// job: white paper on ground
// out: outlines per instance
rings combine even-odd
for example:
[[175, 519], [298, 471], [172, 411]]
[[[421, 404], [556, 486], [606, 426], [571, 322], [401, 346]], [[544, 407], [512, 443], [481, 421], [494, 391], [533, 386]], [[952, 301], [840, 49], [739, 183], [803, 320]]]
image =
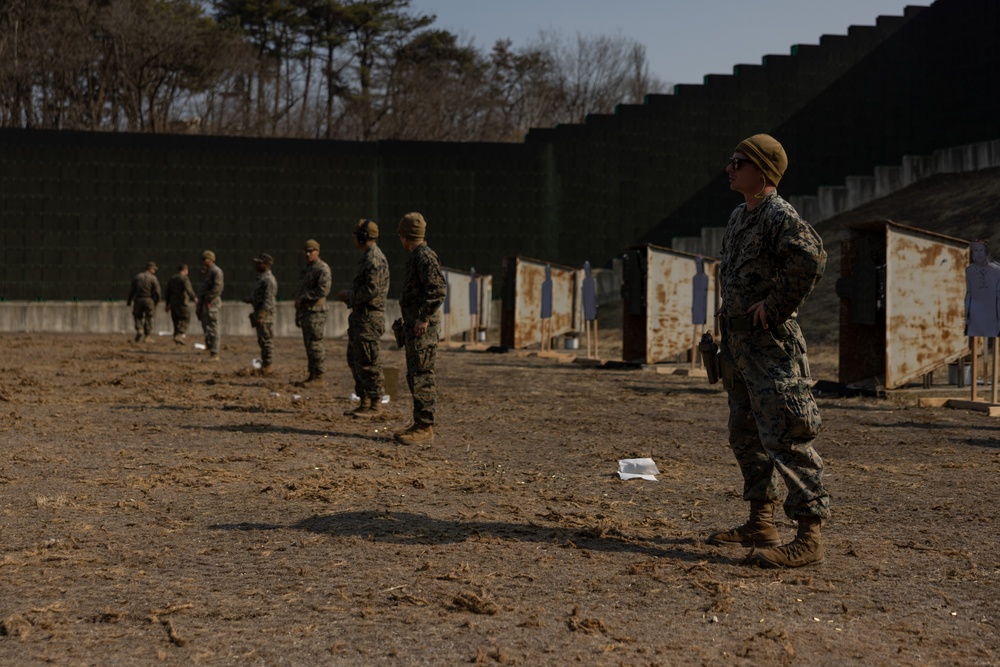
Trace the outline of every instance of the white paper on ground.
[[659, 474], [656, 464], [651, 458], [641, 458], [637, 459], [627, 459], [619, 460], [618, 476], [623, 480], [634, 479], [643, 479], [651, 481], [657, 481], [655, 475]]

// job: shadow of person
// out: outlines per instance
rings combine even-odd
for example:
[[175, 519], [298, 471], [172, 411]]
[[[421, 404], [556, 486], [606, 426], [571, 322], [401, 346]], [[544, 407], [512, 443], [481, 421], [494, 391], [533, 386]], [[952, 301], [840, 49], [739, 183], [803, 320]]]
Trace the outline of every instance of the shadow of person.
[[[386, 511], [350, 511], [332, 514], [314, 515], [289, 525], [261, 523], [216, 524], [208, 527], [213, 530], [244, 531], [262, 531], [292, 529], [333, 536], [360, 537], [372, 542], [411, 545], [438, 545], [485, 539], [515, 542], [538, 542], [602, 552], [632, 552], [655, 558], [667, 558], [694, 563], [706, 560], [712, 553], [693, 538], [642, 538], [629, 536], [615, 528], [598, 525], [577, 527], [553, 526], [533, 522], [521, 523], [440, 519], [410, 512]], [[742, 554], [738, 558], [714, 557], [717, 562], [740, 562]]]

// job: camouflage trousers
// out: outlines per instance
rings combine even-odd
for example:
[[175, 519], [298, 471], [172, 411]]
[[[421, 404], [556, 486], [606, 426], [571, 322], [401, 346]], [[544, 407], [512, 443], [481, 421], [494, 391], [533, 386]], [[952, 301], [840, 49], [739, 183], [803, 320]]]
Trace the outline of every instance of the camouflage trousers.
[[273, 362], [274, 336], [273, 335], [273, 321], [269, 320], [257, 320], [255, 327], [259, 348], [260, 346], [262, 367], [269, 367]]
[[380, 359], [379, 339], [364, 337], [353, 329], [349, 329], [349, 335], [346, 358], [354, 380], [354, 393], [361, 397], [366, 396], [375, 400], [380, 400], [384, 391], [383, 371]]
[[407, 382], [413, 398], [413, 418], [414, 424], [423, 425], [433, 425], [435, 421], [436, 387], [434, 371], [437, 345], [428, 345], [417, 348], [417, 343], [411, 338], [407, 338], [405, 350], [407, 373]]
[[748, 501], [757, 500], [777, 501], [780, 497], [779, 478], [783, 481], [788, 493], [783, 504], [786, 515], [793, 519], [802, 516], [828, 517], [830, 499], [822, 481], [823, 461], [812, 445], [821, 428], [820, 415], [808, 383], [809, 373], [805, 344], [796, 322], [789, 321], [789, 336], [783, 340], [775, 339], [769, 331], [759, 329], [749, 332], [730, 332], [724, 336], [722, 376], [729, 398], [729, 442], [744, 479], [743, 498]]
[[174, 337], [186, 334], [187, 329], [190, 323], [191, 315], [190, 310], [186, 305], [182, 308], [171, 308], [170, 312], [173, 325]]
[[308, 311], [301, 313], [300, 324], [307, 356], [309, 376], [321, 376], [325, 371], [325, 349], [322, 343], [327, 316], [327, 312], [319, 311]]
[[155, 304], [151, 298], [137, 298], [133, 304], [133, 309], [134, 327], [137, 334], [141, 334], [148, 337], [152, 334]]
[[216, 307], [205, 307], [199, 311], [199, 318], [204, 333], [206, 349], [213, 355], [218, 355], [220, 346], [219, 317], [220, 309], [217, 305]]

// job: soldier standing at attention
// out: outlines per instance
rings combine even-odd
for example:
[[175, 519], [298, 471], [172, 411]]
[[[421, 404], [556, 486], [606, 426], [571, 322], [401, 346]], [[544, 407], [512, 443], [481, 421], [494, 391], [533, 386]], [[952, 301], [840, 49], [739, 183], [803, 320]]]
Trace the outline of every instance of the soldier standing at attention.
[[250, 323], [256, 330], [258, 343], [261, 351], [261, 364], [260, 375], [270, 375], [273, 358], [273, 326], [276, 307], [277, 282], [271, 270], [273, 263], [273, 257], [266, 253], [261, 253], [253, 259], [258, 277], [253, 289], [252, 296], [245, 301], [253, 306], [253, 311], [250, 315]]
[[[822, 482], [823, 463], [812, 444], [821, 427], [819, 410], [811, 393], [805, 341], [794, 316], [825, 270], [826, 256], [820, 237], [775, 190], [788, 164], [783, 146], [768, 134], [757, 134], [739, 143], [727, 166], [730, 188], [746, 198], [731, 215], [723, 241], [719, 271], [722, 304], [720, 309], [722, 378], [729, 395], [729, 443], [743, 475], [743, 498], [750, 503], [750, 519], [739, 527], [710, 535], [707, 542], [716, 545], [738, 545], [757, 548], [753, 558], [764, 567], [799, 567], [822, 562], [825, 553], [820, 532], [821, 522], [829, 516], [829, 496]], [[782, 546], [773, 518], [779, 498], [779, 477], [788, 491], [783, 504], [784, 513], [799, 525], [795, 539]]]
[[135, 331], [135, 342], [146, 342], [152, 331], [154, 313], [161, 296], [160, 285], [155, 275], [157, 268], [156, 262], [149, 261], [146, 266], [145, 270], [137, 274], [132, 280], [127, 300], [127, 307], [132, 305]]
[[322, 384], [325, 370], [325, 351], [322, 343], [328, 311], [327, 298], [331, 288], [332, 280], [330, 268], [319, 256], [320, 246], [317, 241], [310, 239], [305, 244], [304, 249], [306, 264], [302, 272], [299, 290], [295, 300], [296, 323], [302, 330], [308, 363], [308, 377], [302, 382]]
[[200, 287], [197, 303], [197, 314], [203, 328], [205, 339], [205, 344], [210, 354], [210, 361], [218, 361], [220, 345], [219, 336], [219, 318], [222, 302], [221, 297], [224, 287], [224, 275], [222, 270], [215, 262], [216, 257], [214, 251], [207, 250], [202, 253], [202, 267], [203, 281]]
[[445, 280], [438, 257], [425, 242], [426, 222], [420, 213], [412, 212], [402, 217], [397, 230], [402, 246], [410, 255], [405, 268], [400, 305], [402, 313], [408, 383], [413, 399], [413, 424], [406, 429], [395, 434], [395, 441], [405, 445], [423, 444], [432, 440], [435, 417], [436, 389], [434, 372], [436, 351], [439, 340], [440, 317], [438, 312], [446, 296]]
[[382, 368], [379, 357], [379, 342], [384, 332], [384, 315], [390, 278], [388, 264], [384, 255], [377, 244], [379, 230], [375, 221], [363, 219], [356, 224], [353, 236], [355, 247], [361, 252], [351, 289], [338, 291], [338, 297], [351, 311], [349, 318], [347, 361], [355, 381], [355, 392], [360, 398], [360, 406], [344, 413], [359, 418], [367, 418], [380, 414], [384, 383]]
[[168, 280], [164, 298], [165, 309], [171, 316], [174, 331], [173, 340], [177, 344], [182, 346], [190, 320], [189, 303], [196, 302], [197, 298], [189, 278], [189, 269], [187, 264], [181, 263], [178, 268], [178, 272]]

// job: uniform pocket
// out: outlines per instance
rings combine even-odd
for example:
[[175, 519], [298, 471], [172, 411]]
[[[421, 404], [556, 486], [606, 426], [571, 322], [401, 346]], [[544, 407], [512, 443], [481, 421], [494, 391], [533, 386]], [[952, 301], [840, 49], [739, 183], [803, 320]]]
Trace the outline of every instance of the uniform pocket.
[[793, 440], [808, 440], [816, 437], [821, 429], [821, 418], [807, 379], [797, 377], [781, 380], [775, 380], [775, 389], [782, 399], [783, 437]]

